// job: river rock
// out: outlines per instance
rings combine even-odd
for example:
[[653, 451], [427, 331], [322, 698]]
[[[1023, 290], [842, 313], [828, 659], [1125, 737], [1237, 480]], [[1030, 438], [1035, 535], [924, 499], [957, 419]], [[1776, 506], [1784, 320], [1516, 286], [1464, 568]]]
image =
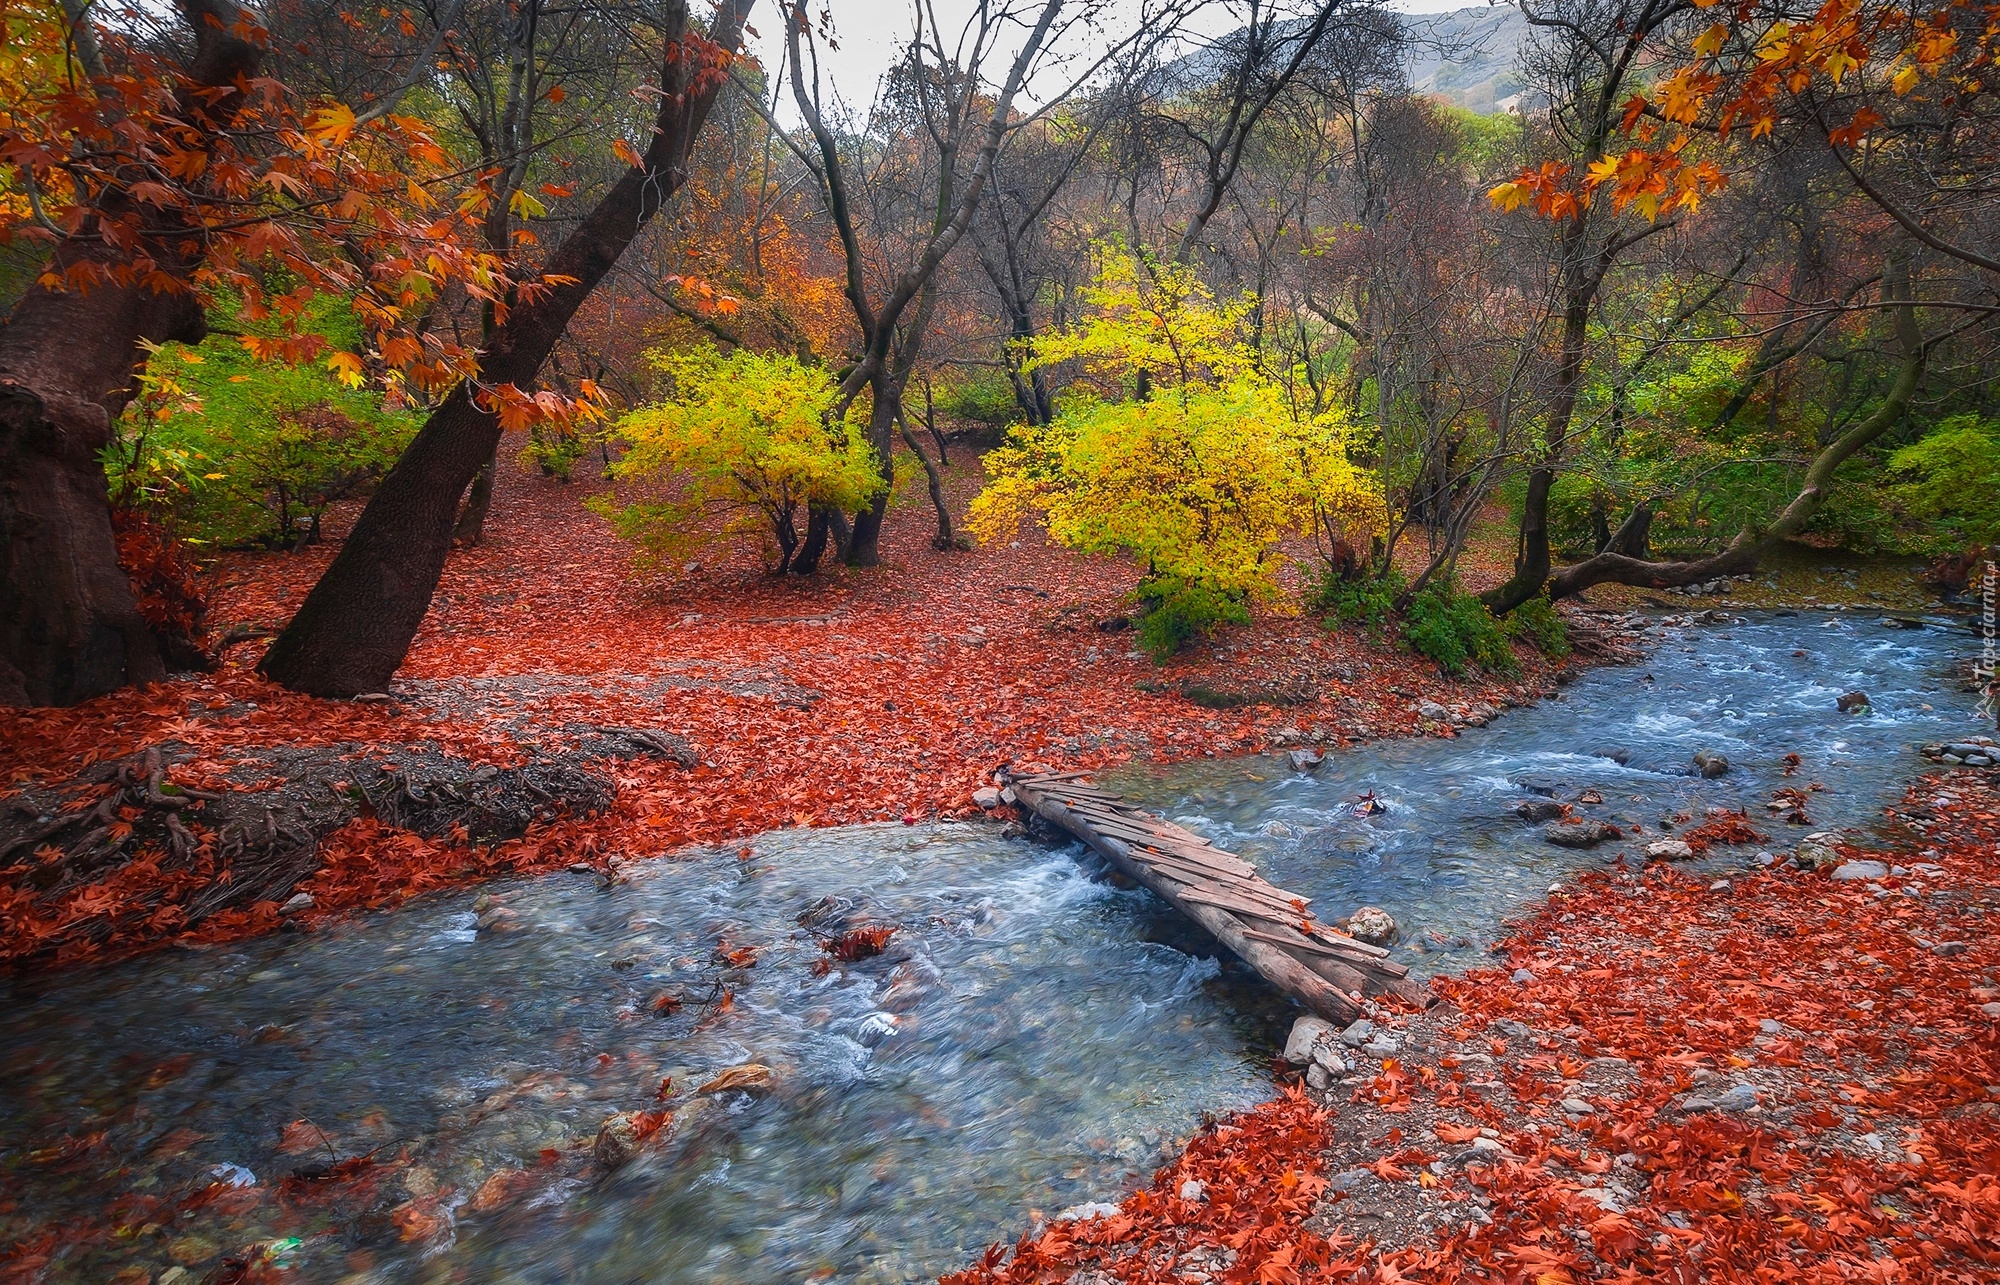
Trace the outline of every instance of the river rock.
[[1297, 771], [1310, 773], [1316, 770], [1325, 760], [1324, 752], [1317, 749], [1295, 749], [1288, 752], [1288, 756], [1293, 767]]
[[1357, 1020], [1341, 1031], [1338, 1037], [1340, 1043], [1355, 1048], [1361, 1048], [1373, 1038], [1375, 1031], [1374, 1024], [1367, 1018]]
[[1829, 869], [1839, 864], [1843, 859], [1836, 846], [1844, 841], [1844, 835], [1837, 831], [1811, 833], [1803, 837], [1794, 850], [1794, 862], [1803, 869], [1812, 870]]
[[1721, 753], [1705, 749], [1695, 752], [1692, 761], [1695, 767], [1704, 778], [1717, 778], [1727, 773], [1730, 768], [1729, 760]]
[[1447, 708], [1436, 702], [1428, 700], [1419, 701], [1417, 709], [1420, 718], [1427, 721], [1444, 722], [1449, 722], [1453, 721], [1451, 713]]
[[1189, 1178], [1182, 1183], [1178, 1193], [1181, 1200], [1193, 1203], [1205, 1202], [1207, 1197], [1205, 1184], [1201, 1180]]
[[1722, 1110], [1734, 1112], [1748, 1111], [1758, 1105], [1758, 1095], [1755, 1086], [1745, 1083], [1736, 1083], [1714, 1099], [1716, 1107]]
[[1542, 831], [1545, 841], [1556, 845], [1571, 848], [1590, 848], [1601, 842], [1617, 840], [1623, 838], [1623, 832], [1617, 825], [1606, 822], [1584, 821], [1571, 821], [1546, 825]]
[[699, 1095], [710, 1095], [733, 1091], [756, 1093], [768, 1093], [776, 1086], [776, 1078], [770, 1066], [757, 1063], [747, 1063], [725, 1069], [695, 1091]]
[[1517, 804], [1512, 810], [1517, 816], [1530, 823], [1540, 823], [1558, 819], [1564, 815], [1565, 810], [1564, 805], [1552, 799], [1534, 799]]
[[292, 895], [280, 907], [280, 913], [284, 915], [291, 915], [313, 909], [315, 904], [314, 900], [310, 893], [301, 891]]
[[1325, 1020], [1311, 1016], [1300, 1016], [1293, 1024], [1283, 1050], [1284, 1059], [1293, 1065], [1302, 1066], [1314, 1061], [1314, 1051], [1322, 1041], [1332, 1042], [1336, 1037], [1335, 1029]]
[[627, 1111], [611, 1116], [602, 1123], [595, 1140], [593, 1151], [599, 1163], [610, 1169], [616, 1169], [629, 1162], [646, 1140], [639, 1117], [641, 1113]]
[[1866, 693], [1859, 690], [1853, 690], [1843, 694], [1837, 698], [1837, 706], [1842, 713], [1852, 713], [1869, 710], [1872, 703]]
[[1067, 1207], [1055, 1215], [1055, 1220], [1060, 1222], [1083, 1221], [1099, 1218], [1116, 1217], [1121, 1211], [1118, 1205], [1101, 1201], [1091, 1201]]
[[1372, 945], [1385, 945], [1394, 938], [1397, 931], [1397, 923], [1388, 912], [1376, 906], [1361, 906], [1345, 922], [1346, 930], [1356, 939]]
[[1002, 791], [996, 787], [988, 786], [975, 790], [972, 795], [972, 802], [982, 810], [992, 810], [1002, 805]]
[[1332, 1073], [1323, 1065], [1317, 1061], [1306, 1067], [1305, 1080], [1308, 1087], [1316, 1091], [1323, 1091], [1329, 1088], [1335, 1081]]
[[1634, 756], [1630, 750], [1622, 747], [1603, 748], [1593, 751], [1594, 756], [1606, 759], [1623, 766], [1629, 765]]
[[1688, 860], [1695, 856], [1694, 850], [1687, 842], [1677, 839], [1663, 839], [1648, 843], [1643, 851], [1649, 860]]
[[1841, 881], [1864, 881], [1880, 879], [1888, 876], [1890, 872], [1888, 865], [1879, 861], [1861, 860], [1851, 860], [1843, 863], [1832, 871], [1831, 878]]

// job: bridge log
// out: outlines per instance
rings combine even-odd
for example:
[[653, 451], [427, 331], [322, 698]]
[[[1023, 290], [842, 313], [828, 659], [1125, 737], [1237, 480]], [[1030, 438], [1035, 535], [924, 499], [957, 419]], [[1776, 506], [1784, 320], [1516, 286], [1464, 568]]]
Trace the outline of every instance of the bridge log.
[[[1190, 832], [1142, 813], [1092, 788], [1087, 809], [1072, 807], [1065, 787], [1075, 774], [1056, 776], [1014, 776], [1006, 779], [1021, 807], [1086, 843], [1116, 869], [1162, 898], [1315, 1015], [1344, 1026], [1363, 1016], [1363, 993], [1393, 993], [1423, 1004], [1429, 996], [1400, 966], [1378, 957], [1382, 953], [1309, 921], [1303, 900], [1269, 886], [1251, 871], [1246, 877], [1221, 873], [1219, 860], [1238, 861]], [[1215, 855], [1199, 866], [1175, 856], [1188, 848], [1206, 848]]]

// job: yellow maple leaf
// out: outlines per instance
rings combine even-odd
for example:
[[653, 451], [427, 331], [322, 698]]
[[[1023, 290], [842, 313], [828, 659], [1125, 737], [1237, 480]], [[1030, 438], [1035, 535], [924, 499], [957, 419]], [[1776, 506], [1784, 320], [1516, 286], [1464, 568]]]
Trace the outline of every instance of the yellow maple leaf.
[[350, 107], [340, 103], [334, 103], [320, 108], [314, 113], [309, 130], [315, 139], [337, 145], [346, 141], [352, 134], [358, 123], [356, 115]]
[[362, 365], [359, 357], [349, 352], [333, 352], [327, 359], [326, 366], [340, 382], [351, 388], [362, 385]]

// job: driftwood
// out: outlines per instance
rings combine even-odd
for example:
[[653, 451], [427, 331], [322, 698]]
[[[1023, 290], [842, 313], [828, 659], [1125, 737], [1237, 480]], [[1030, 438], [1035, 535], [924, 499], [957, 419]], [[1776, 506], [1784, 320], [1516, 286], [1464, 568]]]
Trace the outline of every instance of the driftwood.
[[1344, 1025], [1362, 1016], [1362, 996], [1391, 994], [1424, 1004], [1428, 991], [1408, 978], [1408, 969], [1387, 959], [1385, 951], [1342, 934], [1310, 918], [1308, 899], [1267, 884], [1250, 864], [1189, 831], [1141, 811], [1095, 787], [1076, 782], [1077, 773], [1011, 777], [1008, 782], [1022, 807], [1085, 842], [1120, 872], [1160, 896], [1314, 1014]]

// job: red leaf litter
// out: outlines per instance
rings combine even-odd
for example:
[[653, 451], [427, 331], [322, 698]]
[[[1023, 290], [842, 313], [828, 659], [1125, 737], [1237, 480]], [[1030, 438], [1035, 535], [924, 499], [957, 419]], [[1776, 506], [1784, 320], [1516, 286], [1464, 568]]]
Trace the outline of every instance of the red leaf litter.
[[[1496, 1282], [1549, 1285], [1578, 1281], [1988, 1283], [2000, 1280], [2000, 962], [1990, 921], [2000, 910], [2000, 793], [1992, 776], [1966, 772], [1921, 780], [1896, 812], [1884, 851], [1848, 851], [1904, 873], [1845, 881], [1787, 866], [1721, 879], [1666, 865], [1591, 873], [1557, 896], [1505, 944], [1508, 965], [1436, 983], [1446, 1002], [1424, 1014], [1376, 1015], [1406, 1040], [1403, 1053], [1317, 1096], [1294, 1084], [1275, 1101], [1206, 1132], [1113, 1216], [1057, 1224], [945, 1280], [950, 1285], [1136, 1282]], [[1359, 1184], [1331, 1184], [1319, 1152], [1376, 1155]], [[1435, 1213], [1399, 1230], [1351, 1211], [1421, 1200]]]
[[[78, 783], [79, 773], [153, 746], [166, 746], [172, 784], [212, 790], [251, 789], [241, 778], [269, 747], [331, 747], [350, 757], [411, 745], [498, 767], [567, 746], [577, 725], [633, 726], [686, 738], [698, 759], [691, 768], [649, 757], [614, 760], [615, 802], [596, 818], [564, 818], [492, 848], [418, 836], [363, 817], [323, 840], [305, 890], [315, 903], [295, 924], [491, 877], [650, 857], [776, 829], [964, 814], [971, 792], [1007, 761], [1090, 768], [1140, 756], [1162, 760], [1253, 751], [1307, 732], [1328, 743], [1418, 732], [1417, 702], [1514, 704], [1545, 694], [1550, 673], [1526, 652], [1524, 681], [1451, 683], [1409, 652], [1297, 618], [1261, 618], [1162, 668], [1136, 654], [1126, 624], [1132, 569], [1049, 547], [1029, 532], [1015, 545], [952, 553], [929, 548], [930, 514], [920, 507], [891, 514], [882, 567], [805, 579], [762, 575], [740, 550], [667, 581], [634, 578], [628, 549], [582, 503], [584, 491], [502, 468], [486, 544], [455, 553], [388, 702], [325, 701], [284, 692], [251, 672], [265, 641], [235, 642], [218, 671], [65, 709], [0, 711], [0, 789], [68, 791], [62, 807], [94, 807], [105, 788]], [[201, 847], [185, 858], [154, 853], [51, 881], [32, 859], [0, 871], [0, 961], [63, 962], [122, 954], [170, 942], [224, 941], [277, 927], [280, 909], [270, 901], [202, 914], [202, 894], [231, 878], [230, 864], [198, 829]], [[229, 555], [210, 623], [220, 638], [281, 628], [333, 554], [330, 545], [299, 554]], [[959, 456], [951, 473], [961, 507], [979, 480], [976, 463]], [[1218, 692], [1253, 703], [1218, 710], [1186, 699]]]

